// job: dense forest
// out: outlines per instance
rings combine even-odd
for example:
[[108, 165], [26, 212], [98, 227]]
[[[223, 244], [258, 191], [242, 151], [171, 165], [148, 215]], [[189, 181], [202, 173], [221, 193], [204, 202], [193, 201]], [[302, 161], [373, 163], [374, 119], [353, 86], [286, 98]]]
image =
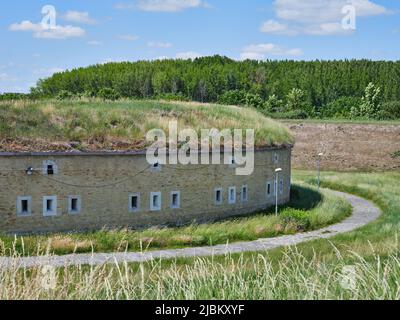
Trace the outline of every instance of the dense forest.
[[396, 118], [400, 117], [400, 62], [359, 60], [329, 61], [237, 61], [221, 56], [199, 58], [194, 60], [165, 60], [113, 63], [101, 64], [59, 73], [38, 82], [37, 87], [32, 89], [32, 96], [68, 98], [73, 96], [98, 97], [106, 99], [115, 99], [122, 97], [139, 99], [144, 98], [159, 98], [179, 100], [191, 100], [203, 102], [215, 102], [229, 104], [250, 105], [270, 113], [284, 114], [294, 117], [351, 117]]

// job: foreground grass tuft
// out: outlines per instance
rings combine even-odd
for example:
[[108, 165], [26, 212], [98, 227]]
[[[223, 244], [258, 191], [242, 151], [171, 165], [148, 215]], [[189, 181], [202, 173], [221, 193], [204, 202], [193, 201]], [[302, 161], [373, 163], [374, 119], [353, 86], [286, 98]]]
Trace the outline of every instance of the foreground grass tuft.
[[[398, 255], [394, 254], [385, 259], [375, 256], [371, 262], [353, 253], [354, 261], [350, 267], [340, 256], [334, 265], [322, 263], [316, 254], [309, 260], [295, 250], [286, 250], [279, 262], [275, 265], [268, 259], [268, 255], [259, 254], [248, 258], [241, 256], [237, 259], [226, 255], [220, 262], [207, 259], [195, 259], [191, 265], [184, 266], [174, 263], [166, 267], [162, 262], [158, 261], [135, 265], [128, 264], [92, 267], [76, 267], [55, 269], [48, 266], [26, 270], [14, 268], [6, 270], [0, 268], [0, 299], [113, 299], [127, 299], [131, 300], [154, 299], [180, 300], [197, 299], [227, 299], [232, 300], [255, 299], [294, 299], [298, 300], [321, 299], [400, 299], [400, 260]], [[348, 270], [353, 270], [349, 278]]]

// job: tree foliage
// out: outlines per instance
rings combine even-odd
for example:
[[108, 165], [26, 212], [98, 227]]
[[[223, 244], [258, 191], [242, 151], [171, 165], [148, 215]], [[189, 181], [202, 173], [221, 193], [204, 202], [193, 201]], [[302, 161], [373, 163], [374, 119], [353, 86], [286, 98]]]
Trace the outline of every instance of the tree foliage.
[[[345, 97], [363, 98], [362, 107], [352, 109], [359, 116], [377, 117], [383, 102], [400, 101], [400, 62], [359, 60], [325, 61], [236, 61], [225, 57], [216, 56], [187, 60], [168, 60], [146, 61], [100, 64], [58, 73], [49, 78], [40, 80], [32, 91], [36, 96], [55, 97], [63, 90], [70, 92], [76, 96], [82, 96], [87, 91], [98, 97], [102, 89], [113, 89], [120, 97], [140, 99], [144, 98], [173, 97], [204, 102], [219, 102], [225, 104], [251, 105], [264, 109], [278, 109], [282, 112], [299, 111], [314, 115], [326, 114], [324, 109], [336, 102], [341, 103]], [[364, 91], [369, 86], [368, 92]]]

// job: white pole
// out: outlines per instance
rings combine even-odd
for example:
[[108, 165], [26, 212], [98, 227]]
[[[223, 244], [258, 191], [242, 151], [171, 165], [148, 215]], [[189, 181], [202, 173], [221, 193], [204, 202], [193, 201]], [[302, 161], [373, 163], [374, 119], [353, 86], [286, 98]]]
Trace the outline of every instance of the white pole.
[[278, 178], [279, 174], [277, 171], [276, 176], [275, 188], [276, 198], [276, 207], [275, 214], [278, 215]]
[[321, 175], [321, 157], [324, 155], [321, 153], [319, 153], [318, 156], [317, 166], [318, 170], [318, 191], [320, 191], [321, 177], [320, 179]]
[[278, 206], [279, 200], [278, 202], [279, 185], [279, 174], [282, 170], [281, 168], [277, 168], [275, 171], [276, 175], [275, 187], [276, 199], [275, 214], [278, 215]]

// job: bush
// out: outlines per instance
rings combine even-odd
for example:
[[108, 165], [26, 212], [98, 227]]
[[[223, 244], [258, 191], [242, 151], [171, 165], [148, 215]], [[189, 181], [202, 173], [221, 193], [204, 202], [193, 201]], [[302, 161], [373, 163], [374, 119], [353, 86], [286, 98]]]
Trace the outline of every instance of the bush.
[[246, 106], [253, 107], [257, 109], [263, 109], [264, 103], [264, 102], [260, 95], [256, 94], [248, 93], [245, 97], [245, 102]]
[[351, 118], [358, 118], [377, 119], [381, 111], [382, 103], [381, 105], [382, 97], [382, 93], [381, 88], [375, 85], [371, 81], [365, 89], [365, 93], [363, 97], [360, 105], [351, 109]]
[[191, 100], [185, 96], [181, 94], [177, 94], [167, 93], [166, 94], [162, 94], [158, 96], [157, 97], [158, 100], [175, 101], [180, 101], [187, 102]]
[[61, 90], [56, 97], [57, 100], [68, 100], [74, 98], [74, 94], [72, 92], [65, 90]]
[[380, 112], [379, 113], [378, 118], [381, 120], [395, 120], [400, 119], [400, 101], [392, 101], [390, 102], [384, 103]]
[[102, 99], [105, 100], [109, 100], [114, 101], [119, 99], [120, 97], [120, 96], [116, 90], [112, 88], [103, 88], [98, 92], [97, 97]]
[[281, 212], [280, 216], [286, 220], [288, 222], [294, 221], [300, 225], [300, 228], [305, 229], [309, 227], [310, 223], [309, 217], [309, 213], [306, 211], [289, 208]]
[[351, 110], [354, 109], [359, 109], [360, 105], [361, 105], [362, 101], [360, 98], [354, 97], [342, 97], [330, 103], [323, 108], [321, 110], [321, 115], [322, 117], [331, 118], [349, 118], [351, 114]]
[[282, 110], [283, 106], [283, 101], [278, 98], [275, 94], [271, 94], [273, 95], [270, 95], [264, 105], [264, 110], [268, 112], [279, 112]]
[[228, 105], [235, 105], [239, 106], [240, 105], [244, 105], [246, 102], [246, 94], [244, 91], [240, 90], [232, 90], [225, 92], [219, 96], [218, 101], [219, 104]]
[[307, 113], [306, 112], [301, 110], [297, 110], [297, 111], [284, 112], [272, 113], [264, 113], [268, 116], [275, 119], [291, 119], [295, 120], [300, 119], [306, 119], [309, 117]]

